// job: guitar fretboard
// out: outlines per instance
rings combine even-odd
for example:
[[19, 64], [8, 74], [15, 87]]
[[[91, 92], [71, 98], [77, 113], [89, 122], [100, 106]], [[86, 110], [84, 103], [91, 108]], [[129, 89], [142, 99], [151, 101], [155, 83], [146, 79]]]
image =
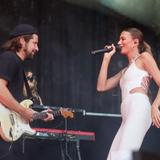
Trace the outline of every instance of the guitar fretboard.
[[[47, 116], [47, 112], [38, 112], [40, 113], [35, 113], [33, 116], [33, 118], [34, 120], [43, 119], [47, 118], [48, 114]], [[52, 113], [54, 117], [60, 116], [61, 115], [61, 111], [60, 110], [56, 110], [51, 112]]]

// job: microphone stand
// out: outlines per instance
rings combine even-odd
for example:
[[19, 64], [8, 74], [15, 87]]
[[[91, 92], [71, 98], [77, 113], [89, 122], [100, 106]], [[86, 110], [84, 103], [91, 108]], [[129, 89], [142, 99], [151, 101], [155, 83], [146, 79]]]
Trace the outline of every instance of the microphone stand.
[[87, 116], [85, 115], [90, 116], [100, 116], [103, 117], [101, 116], [106, 117], [121, 117], [121, 115], [119, 114], [103, 113], [89, 112], [83, 112], [83, 116]]

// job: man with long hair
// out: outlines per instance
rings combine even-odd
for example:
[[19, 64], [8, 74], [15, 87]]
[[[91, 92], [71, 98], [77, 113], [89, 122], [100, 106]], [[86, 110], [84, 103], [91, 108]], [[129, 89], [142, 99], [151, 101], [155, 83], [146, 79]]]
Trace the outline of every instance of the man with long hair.
[[[34, 116], [36, 112], [32, 109], [23, 107], [21, 103], [19, 103], [25, 99], [25, 98], [23, 94], [24, 82], [25, 84], [24, 75], [23, 63], [26, 59], [31, 58], [31, 59], [35, 56], [38, 51], [38, 30], [31, 25], [27, 24], [18, 24], [10, 33], [10, 37], [8, 41], [3, 45], [4, 51], [0, 56], [0, 107], [4, 106], [6, 108], [19, 114], [28, 123], [34, 119]], [[47, 112], [47, 117], [43, 119], [46, 121], [54, 119], [52, 114]], [[0, 150], [0, 157], [6, 153], [2, 152], [1, 154], [2, 150], [6, 152], [5, 146], [3, 145]], [[12, 130], [11, 128], [8, 134], [9, 134], [10, 137], [13, 137]], [[1, 133], [2, 129], [2, 122], [0, 128], [0, 133]], [[15, 121], [11, 119], [14, 125]], [[3, 138], [2, 134], [0, 134], [1, 136]]]

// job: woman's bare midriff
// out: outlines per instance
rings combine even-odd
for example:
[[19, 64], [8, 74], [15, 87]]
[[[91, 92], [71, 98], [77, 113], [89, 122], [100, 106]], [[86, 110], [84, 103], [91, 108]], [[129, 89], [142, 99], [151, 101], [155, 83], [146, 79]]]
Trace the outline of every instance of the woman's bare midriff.
[[132, 93], [130, 94], [135, 93], [141, 93], [147, 95], [147, 91], [143, 88], [141, 87], [137, 87], [132, 89], [131, 89], [129, 93]]

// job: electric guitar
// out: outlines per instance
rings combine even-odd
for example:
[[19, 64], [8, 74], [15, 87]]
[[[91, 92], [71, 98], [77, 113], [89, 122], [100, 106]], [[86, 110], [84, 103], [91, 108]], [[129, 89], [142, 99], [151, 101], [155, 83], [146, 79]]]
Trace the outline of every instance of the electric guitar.
[[[10, 110], [4, 106], [5, 105], [0, 104], [0, 135], [2, 138], [4, 140], [8, 142], [15, 141], [17, 140], [24, 134], [34, 135], [37, 132], [31, 128], [28, 121], [27, 121], [19, 114], [15, 112]], [[67, 108], [62, 108], [60, 109], [52, 112], [52, 113], [54, 116], [55, 117], [60, 115], [64, 117], [65, 118], [69, 117], [72, 118], [74, 117], [73, 112], [68, 110]], [[38, 112], [33, 115], [33, 120], [39, 119], [43, 119], [47, 117], [47, 112]], [[21, 104], [23, 107], [28, 108], [34, 103], [31, 100], [27, 99], [23, 101], [22, 100]]]

